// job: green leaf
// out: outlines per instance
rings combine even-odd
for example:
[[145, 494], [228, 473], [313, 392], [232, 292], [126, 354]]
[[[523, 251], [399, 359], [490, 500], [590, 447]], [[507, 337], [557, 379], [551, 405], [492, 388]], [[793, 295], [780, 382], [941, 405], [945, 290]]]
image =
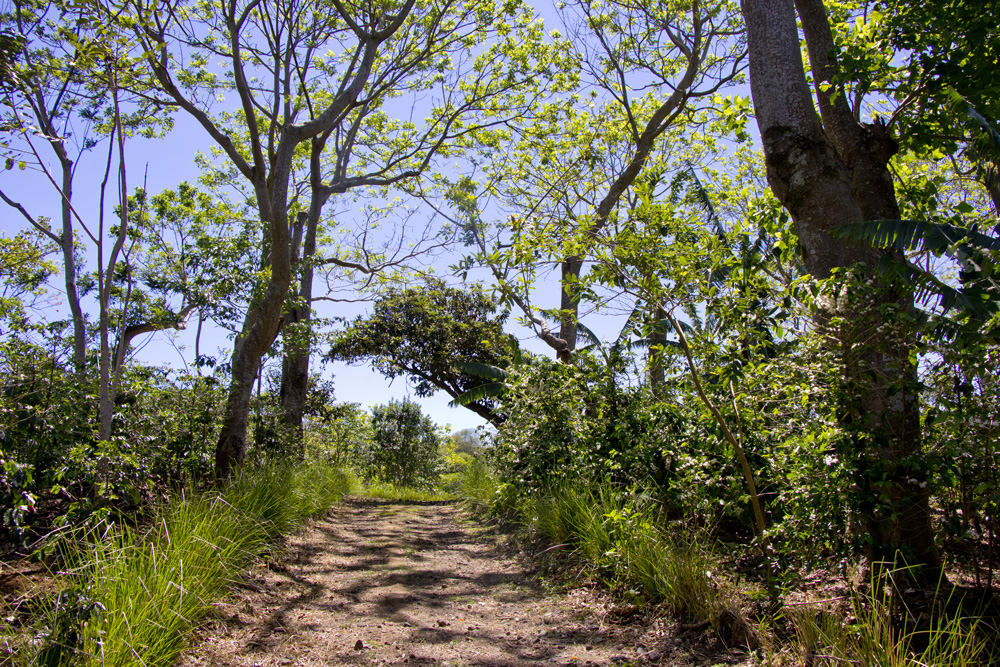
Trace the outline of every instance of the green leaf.
[[501, 382], [493, 382], [481, 385], [461, 394], [448, 403], [450, 407], [466, 406], [477, 401], [489, 398], [494, 398], [502, 394], [506, 386]]

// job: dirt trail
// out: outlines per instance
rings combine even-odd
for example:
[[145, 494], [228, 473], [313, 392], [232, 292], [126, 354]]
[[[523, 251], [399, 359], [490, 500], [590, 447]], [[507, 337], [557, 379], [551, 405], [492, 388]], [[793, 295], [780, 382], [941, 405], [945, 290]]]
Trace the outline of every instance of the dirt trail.
[[385, 664], [510, 666], [548, 664], [603, 665], [663, 661], [660, 655], [638, 641], [651, 635], [651, 625], [639, 632], [606, 625], [570, 598], [545, 594], [536, 578], [516, 560], [500, 556], [491, 536], [479, 534], [462, 518], [456, 505], [445, 503], [408, 504], [351, 499], [308, 530], [290, 540], [280, 563], [252, 571], [244, 592], [219, 606], [217, 618], [202, 627], [182, 665], [378, 665]]

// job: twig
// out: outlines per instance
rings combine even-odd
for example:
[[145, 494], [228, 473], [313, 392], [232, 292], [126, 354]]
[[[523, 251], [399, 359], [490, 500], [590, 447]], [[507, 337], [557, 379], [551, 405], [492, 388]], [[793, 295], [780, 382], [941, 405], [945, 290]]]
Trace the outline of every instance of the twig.
[[792, 603], [786, 603], [785, 606], [789, 607], [805, 605], [810, 604], [819, 604], [823, 603], [843, 600], [848, 599], [846, 596], [839, 597], [821, 600], [812, 600], [800, 602]]

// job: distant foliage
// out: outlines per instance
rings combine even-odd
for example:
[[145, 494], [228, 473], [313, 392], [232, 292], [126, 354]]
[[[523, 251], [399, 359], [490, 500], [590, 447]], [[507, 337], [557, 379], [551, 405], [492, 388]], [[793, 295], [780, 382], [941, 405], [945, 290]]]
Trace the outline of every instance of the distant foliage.
[[307, 433], [307, 454], [329, 461], [332, 465], [343, 466], [350, 465], [356, 455], [372, 445], [372, 419], [361, 407], [359, 403], [333, 403], [323, 407], [318, 416], [310, 421]]
[[372, 409], [372, 440], [358, 451], [357, 462], [361, 473], [365, 478], [404, 487], [423, 488], [433, 486], [440, 472], [441, 456], [440, 452], [441, 438], [433, 421], [424, 415], [416, 403], [409, 401], [393, 401], [386, 405], [377, 406]]

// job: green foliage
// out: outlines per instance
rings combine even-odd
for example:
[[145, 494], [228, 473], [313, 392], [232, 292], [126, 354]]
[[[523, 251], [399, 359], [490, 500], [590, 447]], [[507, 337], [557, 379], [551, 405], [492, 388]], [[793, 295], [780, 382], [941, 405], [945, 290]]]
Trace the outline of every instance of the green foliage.
[[989, 563], [993, 555], [990, 543], [1000, 531], [1000, 487], [997, 473], [1000, 468], [1000, 453], [997, 446], [1000, 424], [1000, 378], [998, 374], [998, 348], [994, 345], [983, 345], [961, 348], [942, 344], [934, 349], [938, 361], [927, 368], [922, 380], [926, 388], [923, 396], [925, 445], [935, 472], [930, 481], [943, 513], [943, 535], [949, 559], [964, 562], [975, 571], [977, 579], [982, 581], [981, 563]]
[[376, 481], [364, 485], [358, 490], [359, 494], [366, 497], [398, 502], [411, 503], [440, 502], [452, 500], [452, 496], [448, 492], [433, 488], [416, 488]]
[[65, 555], [69, 565], [59, 583], [65, 588], [49, 610], [37, 661], [41, 664], [66, 665], [73, 664], [132, 665], [140, 654], [144, 665], [173, 665], [186, 645], [189, 634], [246, 564], [274, 540], [330, 507], [348, 490], [347, 478], [337, 470], [315, 461], [295, 466], [283, 464], [253, 470], [247, 469], [220, 492], [187, 492], [176, 497], [144, 532], [118, 527], [95, 537], [93, 544], [80, 543]]
[[[957, 0], [932, 0], [916, 3], [905, 0], [878, 0], [867, 19], [852, 26], [846, 20], [841, 29], [845, 32], [853, 27], [855, 34], [844, 38], [847, 52], [842, 66], [844, 80], [858, 80], [865, 90], [890, 90], [897, 103], [907, 103], [907, 112], [895, 116], [900, 125], [898, 135], [906, 147], [922, 152], [943, 146], [946, 153], [954, 153], [956, 133], [960, 136], [960, 123], [950, 109], [948, 88], [956, 90], [985, 115], [995, 118], [1000, 117], [1000, 88], [991, 65], [1000, 59], [1000, 44], [992, 17], [1000, 10], [1000, 4], [993, 0], [982, 0], [974, 5]], [[879, 55], [865, 59], [864, 52]]]
[[25, 524], [28, 514], [34, 511], [36, 499], [35, 495], [36, 489], [32, 476], [32, 470], [30, 466], [12, 459], [7, 459], [5, 454], [0, 454], [0, 506], [5, 508], [0, 519], [0, 529], [10, 534], [15, 541], [21, 541], [25, 531]]
[[[355, 319], [346, 329], [332, 337], [326, 357], [351, 362], [370, 360], [373, 368], [389, 378], [408, 376], [418, 396], [429, 396], [442, 389], [455, 398], [483, 383], [476, 376], [456, 368], [455, 361], [476, 362], [502, 368], [508, 364], [509, 343], [502, 329], [508, 313], [497, 314], [497, 305], [478, 283], [462, 289], [452, 288], [437, 280], [428, 280], [426, 286], [391, 290], [376, 301], [372, 315]], [[494, 402], [484, 395], [468, 405], [490, 420], [500, 419], [493, 411]]]
[[[885, 255], [878, 266], [883, 274], [913, 290], [918, 301], [927, 301], [930, 296], [938, 297], [943, 314], [954, 308], [968, 335], [981, 328], [1000, 310], [1000, 287], [994, 277], [996, 258], [1000, 249], [1000, 239], [980, 231], [975, 224], [971, 226], [919, 220], [878, 220], [854, 223], [837, 228], [835, 235], [848, 240], [894, 251], [896, 255]], [[930, 253], [938, 257], [946, 255], [960, 266], [957, 287], [952, 286], [932, 273], [900, 258], [903, 252]]]
[[323, 406], [318, 417], [310, 420], [306, 433], [307, 454], [323, 459], [336, 466], [349, 466], [356, 455], [372, 445], [372, 422], [369, 414], [361, 408], [359, 403], [331, 403]]
[[501, 480], [496, 467], [487, 461], [485, 457], [477, 456], [470, 463], [459, 471], [457, 482], [454, 486], [455, 492], [477, 515], [482, 516], [492, 513], [499, 515], [504, 515], [508, 513], [505, 508], [499, 507], [496, 503], [501, 486]]
[[53, 249], [50, 243], [34, 230], [25, 230], [12, 237], [0, 237], [0, 330], [7, 335], [32, 329], [31, 315], [34, 306], [39, 305], [45, 292], [45, 283], [58, 269], [48, 257]]
[[[706, 549], [688, 537], [683, 540], [672, 537], [664, 527], [664, 518], [658, 503], [638, 489], [597, 482], [585, 487], [571, 482], [560, 482], [548, 488], [524, 496], [509, 516], [527, 527], [533, 534], [569, 551], [588, 568], [589, 572], [636, 602], [664, 603], [682, 622], [708, 622], [729, 641], [737, 625], [744, 644], [750, 635], [731, 586], [720, 573], [718, 565]], [[730, 626], [722, 630], [724, 617]]]
[[[26, 494], [36, 500], [45, 499], [56, 512], [58, 525], [77, 526], [82, 523], [98, 523], [118, 513], [134, 515], [166, 486], [204, 481], [212, 466], [211, 448], [217, 431], [222, 405], [222, 388], [217, 378], [177, 375], [156, 368], [127, 368], [118, 398], [111, 440], [99, 442], [95, 439], [97, 390], [93, 376], [80, 377], [66, 370], [48, 351], [14, 338], [4, 341], [0, 358], [0, 457], [12, 472], [6, 477], [8, 492], [23, 499], [11, 506], [18, 509], [19, 519], [12, 515], [9, 538], [20, 539], [33, 521]], [[40, 532], [47, 526], [34, 526]]]
[[372, 439], [357, 454], [355, 465], [366, 480], [375, 480], [403, 488], [431, 488], [436, 482], [440, 472], [441, 456], [441, 437], [433, 421], [422, 413], [418, 404], [410, 401], [393, 401], [386, 405], [377, 406], [372, 409]]

